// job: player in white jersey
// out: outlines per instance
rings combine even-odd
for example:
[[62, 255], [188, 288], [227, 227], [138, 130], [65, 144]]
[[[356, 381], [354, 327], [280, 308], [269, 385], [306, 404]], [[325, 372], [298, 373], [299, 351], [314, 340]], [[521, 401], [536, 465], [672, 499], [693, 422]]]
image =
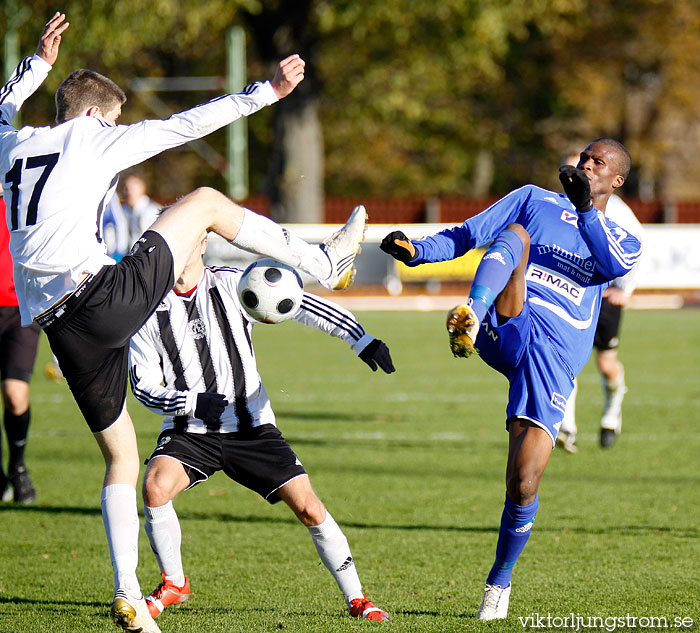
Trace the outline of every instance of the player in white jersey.
[[35, 56], [24, 58], [0, 93], [0, 173], [4, 178], [16, 290], [23, 324], [38, 323], [43, 327], [68, 384], [104, 456], [106, 468], [102, 494], [102, 510], [114, 573], [115, 595], [111, 611], [115, 622], [125, 630], [153, 633], [160, 630], [149, 614], [136, 576], [139, 525], [135, 489], [140, 464], [133, 425], [125, 407], [129, 339], [147, 319], [179, 275], [193, 249], [210, 230], [241, 247], [303, 269], [329, 288], [341, 288], [352, 282], [353, 263], [365, 230], [365, 207], [357, 207], [344, 227], [317, 247], [306, 244], [271, 221], [237, 205], [214, 189], [200, 188], [179, 200], [160, 217], [118, 264], [106, 254], [101, 232], [103, 208], [117, 187], [118, 173], [160, 152], [201, 137], [290, 94], [303, 78], [305, 62], [296, 54], [281, 61], [271, 81], [248, 85], [239, 95], [225, 95], [162, 121], [154, 120], [116, 126], [126, 95], [109, 79], [90, 70], [76, 70], [61, 85], [56, 94], [58, 126], [16, 129], [9, 124], [22, 104], [42, 83], [57, 58], [62, 34], [68, 26], [64, 15], [57, 12], [44, 28]]
[[[618, 357], [619, 335], [623, 309], [627, 306], [636, 286], [635, 278], [642, 258], [639, 258], [629, 273], [615, 279], [611, 286], [604, 291], [594, 341], [597, 365], [601, 376], [604, 403], [600, 424], [600, 445], [605, 448], [611, 446], [621, 432], [622, 424], [622, 403], [627, 389], [624, 377], [624, 367]], [[630, 207], [617, 195], [612, 195], [608, 201], [605, 212], [605, 216], [629, 233], [634, 235], [643, 243], [644, 229]], [[569, 453], [575, 453], [579, 450], [576, 440], [578, 430], [576, 422], [576, 400], [579, 384], [575, 380], [574, 389], [567, 402], [566, 410], [556, 443]], [[578, 153], [569, 153], [564, 156], [562, 164], [577, 165], [579, 158]]]
[[[390, 620], [387, 613], [373, 605], [364, 594], [347, 540], [314, 491], [302, 465], [275, 425], [275, 416], [257, 368], [251, 335], [254, 323], [241, 306], [236, 291], [243, 271], [235, 268], [203, 266], [206, 238], [193, 255], [173, 288], [139, 332], [132, 339], [130, 353], [130, 376], [133, 393], [144, 406], [164, 416], [158, 443], [148, 464], [143, 486], [147, 532], [162, 573], [162, 583], [146, 598], [151, 615], [156, 618], [167, 605], [186, 600], [191, 588], [182, 568], [180, 526], [172, 501], [181, 492], [201, 482], [220, 470], [233, 480], [263, 496], [270, 504], [283, 500], [307, 528], [321, 558], [343, 592], [350, 615], [375, 620]], [[366, 333], [351, 313], [328, 300], [306, 292], [294, 320], [345, 341], [353, 351], [376, 371], [378, 365], [386, 374], [395, 371], [386, 344]]]
[[577, 167], [562, 166], [559, 173], [566, 195], [529, 185], [516, 189], [464, 224], [412, 242], [402, 232], [392, 232], [383, 239], [381, 249], [410, 266], [460, 257], [470, 249], [490, 243], [475, 274], [466, 305], [457, 306], [448, 313], [447, 327], [451, 351], [455, 357], [467, 357], [475, 350], [487, 364], [504, 375], [510, 383], [505, 425], [510, 437], [506, 471], [506, 493], [494, 563], [488, 575], [477, 618], [483, 621], [507, 617], [513, 569], [529, 538], [539, 506], [538, 488], [555, 443], [574, 378], [589, 359], [602, 294], [615, 278], [630, 270], [641, 253], [639, 241], [605, 217], [604, 212], [612, 192], [623, 184], [632, 163], [628, 151], [616, 140], [605, 138], [591, 142], [581, 154]]

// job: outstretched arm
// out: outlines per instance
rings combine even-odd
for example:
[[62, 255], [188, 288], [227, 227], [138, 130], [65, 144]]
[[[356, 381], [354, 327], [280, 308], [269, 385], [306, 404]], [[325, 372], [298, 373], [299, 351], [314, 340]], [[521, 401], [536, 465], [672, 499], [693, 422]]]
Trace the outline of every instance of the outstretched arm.
[[26, 99], [37, 90], [46, 77], [57, 57], [62, 34], [70, 25], [65, 21], [65, 15], [57, 12], [47, 23], [39, 41], [35, 55], [23, 59], [0, 92], [0, 134], [14, 133], [10, 123]]
[[366, 333], [364, 329], [351, 312], [343, 308], [329, 299], [305, 292], [300, 310], [293, 318], [298, 322], [318, 330], [323, 331], [348, 343], [356, 354], [375, 372], [379, 366], [386, 374], [395, 371], [388, 347], [380, 340]]
[[297, 55], [293, 55], [280, 62], [272, 81], [254, 82], [246, 86], [240, 93], [218, 97], [206, 103], [173, 115], [166, 120], [149, 120], [127, 126], [118, 126], [114, 129], [102, 128], [99, 135], [92, 138], [92, 147], [105, 168], [117, 173], [131, 166], [138, 164], [167, 149], [180, 146], [191, 140], [202, 138], [239, 118], [248, 116], [288, 95], [303, 80], [305, 62]]
[[51, 65], [54, 64], [57, 58], [62, 34], [69, 26], [69, 22], [65, 22], [66, 15], [58, 12], [46, 23], [44, 30], [37, 46], [36, 55]]

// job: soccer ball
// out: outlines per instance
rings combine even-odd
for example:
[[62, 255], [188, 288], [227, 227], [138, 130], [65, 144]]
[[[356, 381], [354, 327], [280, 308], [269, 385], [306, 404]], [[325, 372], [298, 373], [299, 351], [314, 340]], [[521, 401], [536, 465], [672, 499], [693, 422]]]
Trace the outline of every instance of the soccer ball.
[[238, 284], [238, 296], [241, 304], [248, 314], [257, 321], [264, 323], [279, 323], [294, 317], [301, 305], [303, 294], [303, 282], [299, 273], [292, 267], [270, 258], [264, 258], [254, 262], [246, 268]]

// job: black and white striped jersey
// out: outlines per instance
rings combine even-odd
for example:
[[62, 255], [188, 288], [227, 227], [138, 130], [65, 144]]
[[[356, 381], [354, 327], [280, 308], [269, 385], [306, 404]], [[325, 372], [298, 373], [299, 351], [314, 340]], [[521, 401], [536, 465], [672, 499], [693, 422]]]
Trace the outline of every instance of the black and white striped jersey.
[[[164, 416], [162, 430], [178, 427], [194, 433], [217, 432], [234, 432], [244, 427], [276, 423], [267, 393], [258, 372], [251, 337], [253, 322], [241, 306], [235, 291], [243, 270], [226, 267], [206, 267], [196, 288], [187, 297], [171, 291], [132, 340], [130, 348], [130, 382], [135, 397], [149, 409]], [[373, 340], [351, 313], [330, 300], [305, 292], [301, 307], [293, 320], [345, 340], [357, 355]], [[217, 424], [208, 428], [205, 422], [194, 417], [197, 394], [203, 392], [221, 393], [225, 395], [229, 403]]]
[[75, 289], [83, 273], [96, 273], [103, 266], [115, 263], [107, 254], [101, 231], [103, 210], [117, 187], [118, 173], [163, 151], [202, 137], [241, 117], [249, 115], [278, 100], [270, 82], [251, 84], [239, 94], [222, 96], [207, 103], [173, 115], [166, 120], [148, 120], [128, 125], [111, 126], [98, 118], [84, 116], [75, 118], [54, 127], [24, 127], [18, 130], [9, 124], [23, 103], [41, 84], [51, 67], [38, 56], [23, 59], [7, 84], [0, 91], [0, 174], [3, 178], [7, 208], [6, 220], [11, 232], [10, 248], [14, 262], [15, 281], [23, 325], [29, 324], [33, 318]]

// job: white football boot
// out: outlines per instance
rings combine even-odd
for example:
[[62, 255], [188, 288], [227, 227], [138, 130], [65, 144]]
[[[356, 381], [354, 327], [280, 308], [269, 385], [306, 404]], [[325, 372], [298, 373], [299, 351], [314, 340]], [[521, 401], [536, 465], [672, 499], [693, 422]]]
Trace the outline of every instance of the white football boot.
[[119, 589], [115, 594], [114, 600], [111, 609], [111, 616], [117, 626], [124, 631], [131, 633], [161, 633], [160, 629], [153, 619], [149, 612], [145, 599], [141, 597], [137, 599], [132, 596], [123, 589]]
[[505, 588], [495, 585], [491, 585], [487, 583], [485, 589], [481, 605], [477, 614], [477, 619], [485, 621], [490, 620], [503, 619], [507, 618], [511, 588], [510, 584]]
[[557, 446], [559, 446], [567, 452], [571, 454], [576, 454], [579, 450], [576, 444], [576, 435], [567, 431], [560, 430], [557, 436], [556, 442]]
[[614, 442], [617, 436], [621, 433], [622, 421], [621, 409], [623, 400], [627, 390], [624, 378], [624, 368], [620, 363], [620, 372], [617, 383], [610, 383], [605, 380], [603, 381], [604, 403], [604, 408], [601, 420], [601, 426], [600, 443], [602, 447], [610, 447]]
[[326, 279], [319, 282], [329, 290], [338, 290], [346, 288], [352, 284], [355, 275], [354, 260], [361, 250], [360, 244], [363, 240], [366, 229], [367, 213], [364, 206], [358, 205], [352, 212], [344, 226], [324, 240], [319, 247], [325, 253], [331, 263], [331, 275]]

